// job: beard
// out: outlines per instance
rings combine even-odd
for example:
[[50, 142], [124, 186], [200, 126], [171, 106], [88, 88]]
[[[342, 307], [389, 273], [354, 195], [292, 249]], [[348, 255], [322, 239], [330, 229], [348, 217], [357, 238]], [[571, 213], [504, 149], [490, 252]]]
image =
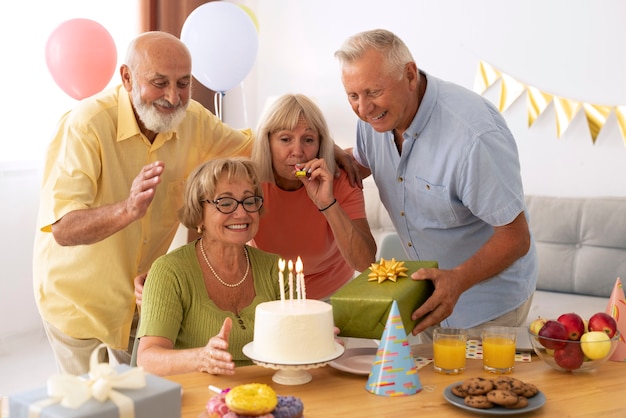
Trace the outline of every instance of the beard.
[[[176, 106], [165, 99], [161, 99], [149, 104], [142, 99], [136, 83], [132, 85], [131, 98], [137, 114], [140, 120], [147, 129], [155, 133], [173, 131], [181, 122], [185, 118], [189, 100], [184, 104], [181, 100]], [[167, 108], [177, 108], [172, 114], [161, 114], [154, 105], [158, 105]]]

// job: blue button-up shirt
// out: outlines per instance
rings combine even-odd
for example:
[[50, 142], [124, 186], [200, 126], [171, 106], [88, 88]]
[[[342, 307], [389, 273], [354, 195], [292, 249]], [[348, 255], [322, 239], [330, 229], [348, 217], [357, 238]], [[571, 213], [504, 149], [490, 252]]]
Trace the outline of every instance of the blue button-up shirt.
[[[371, 169], [382, 202], [388, 211], [410, 260], [437, 260], [441, 269], [452, 269], [467, 260], [493, 235], [493, 227], [505, 225], [513, 221], [525, 208], [519, 160], [515, 141], [502, 116], [492, 104], [480, 96], [460, 86], [427, 75], [427, 88], [416, 115], [408, 129], [404, 132], [402, 154], [398, 153], [392, 132], [377, 133], [367, 122], [359, 121], [357, 127], [357, 141], [354, 151], [355, 158], [362, 165]], [[468, 328], [500, 316], [518, 307], [534, 292], [537, 278], [537, 263], [535, 247], [532, 241], [530, 250], [499, 275], [473, 286], [461, 296], [452, 314], [442, 325]]]

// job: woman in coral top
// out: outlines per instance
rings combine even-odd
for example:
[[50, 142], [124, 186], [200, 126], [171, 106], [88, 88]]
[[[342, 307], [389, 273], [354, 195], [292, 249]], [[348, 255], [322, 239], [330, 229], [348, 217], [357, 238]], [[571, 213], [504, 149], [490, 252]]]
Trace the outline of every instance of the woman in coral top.
[[253, 244], [265, 251], [280, 254], [284, 259], [295, 261], [299, 255], [303, 263], [308, 299], [326, 299], [355, 275], [355, 271], [364, 271], [375, 261], [376, 245], [367, 221], [362, 189], [351, 185], [345, 172], [335, 166], [334, 153], [335, 145], [322, 112], [312, 100], [301, 94], [286, 94], [276, 100], [259, 125], [251, 157], [258, 164], [265, 200], [265, 212], [260, 221], [259, 229]]

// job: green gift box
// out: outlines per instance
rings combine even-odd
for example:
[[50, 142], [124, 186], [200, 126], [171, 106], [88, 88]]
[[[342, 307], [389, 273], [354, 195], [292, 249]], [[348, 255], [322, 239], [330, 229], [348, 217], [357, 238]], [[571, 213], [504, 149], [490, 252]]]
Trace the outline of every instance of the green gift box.
[[417, 281], [410, 278], [411, 274], [422, 268], [438, 268], [438, 261], [404, 261], [404, 267], [408, 268], [407, 277], [397, 278], [396, 282], [385, 280], [379, 284], [377, 280], [368, 281], [371, 269], [366, 270], [348, 283], [331, 296], [330, 301], [332, 306], [335, 325], [340, 329], [340, 336], [359, 338], [381, 339], [393, 301], [396, 300], [406, 333], [409, 334], [419, 320], [413, 321], [410, 315], [429, 298], [435, 288], [430, 280], [421, 280]]

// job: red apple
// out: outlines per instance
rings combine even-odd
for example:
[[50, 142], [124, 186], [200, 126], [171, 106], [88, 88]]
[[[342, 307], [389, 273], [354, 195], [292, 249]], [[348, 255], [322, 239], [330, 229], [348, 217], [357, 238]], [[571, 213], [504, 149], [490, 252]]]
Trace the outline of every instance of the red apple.
[[[539, 340], [542, 345], [547, 348], [552, 349], [559, 349], [564, 348], [567, 342], [568, 338], [568, 333], [564, 325], [559, 322], [555, 320], [548, 320], [540, 330], [539, 333]], [[560, 340], [564, 341], [556, 341], [552, 339]]]
[[568, 335], [568, 339], [574, 341], [578, 341], [584, 332], [585, 330], [585, 325], [583, 319], [578, 314], [574, 313], [566, 313], [558, 317], [557, 321], [564, 325], [567, 331]]
[[589, 319], [588, 326], [589, 331], [601, 331], [607, 334], [611, 339], [617, 331], [617, 325], [616, 321], [613, 317], [606, 313], [602, 312], [598, 312]]
[[576, 343], [566, 343], [565, 347], [560, 349], [555, 350], [554, 354], [554, 358], [557, 365], [564, 369], [569, 370], [575, 370], [579, 368], [583, 364], [584, 360], [584, 355], [581, 349], [580, 344]]

